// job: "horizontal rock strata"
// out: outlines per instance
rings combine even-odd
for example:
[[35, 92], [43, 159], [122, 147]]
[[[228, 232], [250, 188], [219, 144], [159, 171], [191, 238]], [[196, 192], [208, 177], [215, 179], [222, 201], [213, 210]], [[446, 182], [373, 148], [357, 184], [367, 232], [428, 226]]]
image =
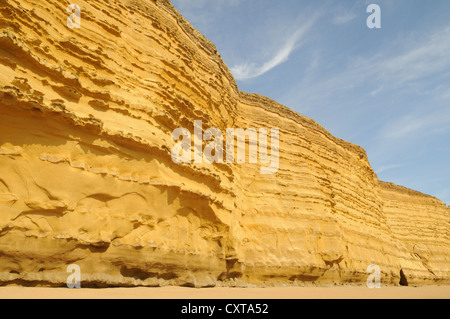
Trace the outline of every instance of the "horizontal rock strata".
[[[183, 285], [199, 287], [237, 285], [365, 284], [368, 276], [367, 267], [373, 264], [380, 266], [382, 284], [397, 285], [448, 284], [450, 280], [449, 208], [437, 199], [391, 184], [380, 182], [370, 165], [364, 149], [335, 137], [315, 122], [265, 97], [240, 92], [231, 74], [214, 46], [197, 31], [167, 1], [81, 1], [81, 29], [69, 29], [66, 25], [68, 1], [5, 0], [0, 3], [0, 284], [64, 286], [68, 277], [67, 268], [72, 263], [80, 266], [82, 287]], [[260, 174], [261, 164], [176, 164], [171, 160], [172, 131], [180, 126], [194, 132], [194, 120], [202, 120], [203, 128], [279, 128], [279, 169], [275, 175]]]

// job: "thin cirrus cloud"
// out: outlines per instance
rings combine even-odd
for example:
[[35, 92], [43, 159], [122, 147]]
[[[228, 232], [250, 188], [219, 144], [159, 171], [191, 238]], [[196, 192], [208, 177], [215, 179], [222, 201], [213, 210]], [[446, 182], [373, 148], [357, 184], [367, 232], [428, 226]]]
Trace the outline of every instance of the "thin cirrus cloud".
[[450, 24], [447, 27], [437, 30], [433, 33], [423, 42], [416, 47], [404, 54], [385, 61], [379, 64], [378, 78], [382, 80], [394, 80], [400, 83], [411, 81], [422, 78], [428, 75], [437, 73], [447, 69], [450, 65], [450, 43], [448, 40], [450, 37]]
[[313, 18], [304, 25], [299, 28], [286, 40], [284, 45], [277, 52], [272, 58], [264, 63], [260, 64], [254, 63], [244, 63], [238, 64], [230, 68], [231, 72], [237, 80], [244, 80], [258, 77], [268, 72], [284, 62], [288, 61], [289, 57], [295, 50], [301, 46], [301, 41], [314, 24], [316, 18]]
[[387, 140], [406, 138], [410, 138], [415, 134], [419, 134], [422, 136], [426, 135], [441, 134], [449, 130], [450, 118], [450, 112], [448, 111], [431, 114], [423, 115], [407, 115], [391, 123], [386, 130], [383, 131], [383, 137]]
[[377, 171], [376, 169], [376, 174], [380, 174], [384, 172], [398, 168], [400, 168], [404, 166], [404, 165], [393, 164], [391, 165], [381, 166]]
[[448, 40], [450, 37], [450, 24], [445, 27], [435, 30], [423, 35], [420, 39], [415, 39], [404, 44], [400, 54], [392, 56], [387, 56], [386, 52], [382, 52], [370, 58], [365, 59], [361, 59], [355, 64], [350, 67], [351, 73], [364, 74], [366, 79], [371, 78], [375, 78], [380, 85], [378, 89], [372, 92], [375, 96], [382, 90], [386, 88], [396, 89], [409, 86], [412, 83], [427, 83], [426, 78], [431, 75], [449, 77], [445, 73], [450, 67], [450, 43]]
[[355, 14], [351, 12], [346, 12], [346, 13], [334, 17], [333, 19], [333, 23], [338, 25], [347, 23], [353, 20], [357, 17], [356, 14]]
[[[416, 89], [413, 93], [424, 90], [425, 85], [429, 84], [427, 77], [432, 76], [436, 77], [443, 76], [442, 82], [448, 79], [450, 67], [450, 24], [422, 35], [412, 41], [406, 41], [396, 47], [396, 53], [392, 54], [388, 51], [382, 50], [368, 57], [361, 57], [355, 56], [350, 63], [345, 65], [338, 73], [322, 74], [320, 80], [315, 79], [311, 81], [306, 77], [299, 82], [283, 99], [292, 102], [295, 106], [295, 101], [302, 101], [318, 105], [331, 101], [338, 92], [356, 92], [355, 90], [365, 91], [367, 87], [372, 87], [368, 94], [372, 97], [378, 96], [385, 91], [400, 91], [400, 89], [410, 92], [412, 83]], [[441, 86], [439, 95], [444, 100], [450, 97], [449, 87]], [[407, 131], [414, 130], [413, 126], [397, 134], [402, 137]]]

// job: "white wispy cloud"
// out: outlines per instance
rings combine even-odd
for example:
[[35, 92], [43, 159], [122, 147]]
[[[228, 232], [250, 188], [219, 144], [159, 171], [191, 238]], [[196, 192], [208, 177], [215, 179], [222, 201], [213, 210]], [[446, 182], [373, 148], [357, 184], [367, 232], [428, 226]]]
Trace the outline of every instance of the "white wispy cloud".
[[409, 138], [415, 134], [420, 134], [421, 136], [433, 134], [439, 134], [450, 130], [450, 110], [443, 112], [428, 114], [408, 114], [390, 123], [383, 131], [383, 137], [388, 140], [405, 138]]
[[448, 89], [444, 92], [443, 92], [441, 96], [442, 98], [443, 99], [448, 100], [446, 99], [450, 99], [450, 88]]
[[[450, 70], [450, 25], [445, 26], [411, 38], [400, 43], [394, 43], [368, 57], [354, 57], [351, 63], [344, 66], [340, 72], [324, 75], [317, 74], [311, 77], [305, 76], [283, 99], [287, 101], [293, 101], [293, 105], [296, 105], [295, 101], [302, 101], [303, 106], [296, 106], [300, 109], [310, 109], [309, 103], [313, 106], [322, 105], [331, 100], [335, 95], [353, 91], [358, 88], [362, 88], [360, 92], [368, 91], [367, 94], [372, 97], [378, 96], [382, 93], [404, 90], [412, 90], [416, 93], [431, 83], [428, 78], [441, 76], [443, 81], [448, 81], [450, 73], [442, 75], [445, 70]], [[449, 98], [449, 91], [443, 87], [439, 94], [442, 99]], [[411, 84], [415, 86], [416, 90], [411, 89]], [[413, 130], [412, 126], [408, 129]]]
[[450, 206], [450, 188], [446, 188], [448, 189], [445, 189], [436, 194], [436, 196], [439, 200], [440, 199], [449, 206]]
[[313, 18], [305, 24], [299, 28], [291, 35], [287, 39], [282, 47], [278, 50], [274, 56], [267, 61], [261, 64], [254, 63], [254, 62], [238, 64], [230, 68], [231, 72], [237, 80], [243, 80], [258, 77], [266, 73], [284, 62], [288, 61], [289, 57], [293, 51], [297, 49], [301, 45], [301, 41], [313, 25], [316, 19], [317, 18]]
[[[204, 7], [211, 2], [209, 1], [211, 0], [172, 0], [172, 2], [177, 5], [176, 6], [184, 11], [188, 8], [192, 8], [196, 9]], [[234, 6], [238, 5], [243, 1], [241, 0], [214, 0], [214, 6], [219, 8], [225, 6]]]
[[370, 92], [370, 96], [374, 97], [375, 96], [379, 94], [379, 93], [383, 91], [384, 87], [383, 85], [374, 90]]
[[351, 12], [346, 12], [342, 14], [335, 16], [332, 21], [333, 21], [333, 23], [338, 25], [347, 23], [353, 20], [357, 17], [355, 13]]
[[393, 164], [391, 165], [382, 166], [376, 170], [376, 174], [380, 174], [386, 171], [402, 167], [405, 165]]
[[220, 16], [220, 12], [224, 11], [226, 8], [235, 7], [241, 4], [245, 0], [213, 0], [215, 1], [207, 0], [171, 0], [172, 3], [177, 10], [192, 24], [198, 29], [200, 29], [200, 31], [209, 29], [217, 25], [216, 17]]
[[427, 36], [424, 40], [420, 39], [414, 39], [410, 49], [401, 54], [377, 63], [375, 71], [379, 79], [385, 81], [395, 81], [401, 84], [409, 81], [413, 81], [441, 71], [449, 68], [450, 64], [450, 25], [445, 28], [437, 30]]

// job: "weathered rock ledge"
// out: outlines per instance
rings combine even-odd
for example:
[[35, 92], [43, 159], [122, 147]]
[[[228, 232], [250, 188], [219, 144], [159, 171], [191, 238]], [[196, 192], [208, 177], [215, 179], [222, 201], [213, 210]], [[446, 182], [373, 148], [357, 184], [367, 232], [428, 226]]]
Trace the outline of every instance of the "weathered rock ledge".
[[[265, 97], [240, 92], [231, 74], [216, 49], [175, 10], [168, 0], [138, 1], [76, 1], [82, 9], [82, 29], [69, 29], [66, 25], [66, 1], [5, 0], [0, 3], [0, 284], [65, 286], [68, 266], [75, 263], [81, 267], [82, 286], [146, 286], [179, 285], [185, 286], [366, 284], [368, 265], [380, 265], [383, 284], [396, 285], [400, 283], [414, 285], [450, 283], [450, 208], [437, 199], [396, 185], [380, 182], [370, 165], [364, 149], [335, 137], [315, 122]], [[176, 164], [171, 160], [172, 130], [183, 126], [192, 132], [194, 120], [202, 120], [204, 128], [280, 128], [280, 160], [278, 173], [271, 175], [260, 175], [260, 164]]]

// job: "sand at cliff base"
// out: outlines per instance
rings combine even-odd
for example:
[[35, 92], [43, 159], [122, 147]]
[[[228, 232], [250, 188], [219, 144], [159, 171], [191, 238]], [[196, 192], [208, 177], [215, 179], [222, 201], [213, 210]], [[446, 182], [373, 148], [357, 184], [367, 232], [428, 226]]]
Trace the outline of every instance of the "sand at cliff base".
[[390, 287], [378, 289], [370, 289], [363, 287], [354, 287], [306, 288], [300, 287], [290, 288], [221, 288], [199, 289], [175, 287], [153, 288], [124, 288], [90, 289], [44, 288], [8, 287], [0, 287], [0, 299], [11, 299], [22, 298], [27, 299], [46, 298], [64, 298], [77, 299], [81, 298], [94, 299], [100, 298], [105, 299], [224, 299], [450, 299], [450, 286], [426, 286], [424, 287]]

